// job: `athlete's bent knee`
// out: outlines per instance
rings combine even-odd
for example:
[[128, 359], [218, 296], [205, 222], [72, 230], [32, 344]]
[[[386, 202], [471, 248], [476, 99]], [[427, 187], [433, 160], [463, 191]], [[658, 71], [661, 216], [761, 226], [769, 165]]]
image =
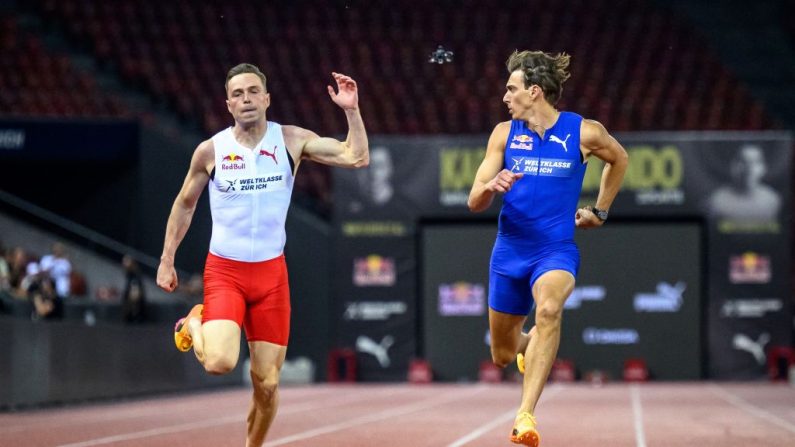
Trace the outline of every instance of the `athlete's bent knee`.
[[539, 307], [536, 313], [536, 325], [540, 328], [548, 328], [560, 326], [562, 320], [563, 308], [562, 304], [555, 302], [547, 301]]
[[227, 357], [220, 356], [216, 357], [207, 356], [204, 363], [204, 367], [206, 371], [210, 374], [215, 375], [221, 375], [226, 374], [233, 370], [236, 365], [236, 361]]
[[492, 349], [492, 361], [496, 366], [500, 368], [504, 368], [514, 361], [516, 356], [516, 352], [511, 352], [507, 350], [501, 349]]

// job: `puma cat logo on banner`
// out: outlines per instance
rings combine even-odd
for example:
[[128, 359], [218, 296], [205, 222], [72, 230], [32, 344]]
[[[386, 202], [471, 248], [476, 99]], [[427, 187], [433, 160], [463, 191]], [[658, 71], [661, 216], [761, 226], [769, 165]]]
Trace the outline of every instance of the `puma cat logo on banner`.
[[754, 340], [747, 336], [748, 335], [738, 333], [733, 336], [732, 344], [735, 349], [745, 351], [751, 354], [760, 366], [765, 364], [766, 356], [764, 350], [765, 345], [770, 341], [770, 333], [761, 333], [757, 340]]
[[367, 336], [359, 336], [356, 341], [356, 349], [361, 352], [370, 354], [374, 356], [382, 368], [387, 368], [391, 363], [388, 353], [388, 349], [394, 344], [394, 337], [390, 335], [383, 336], [383, 338], [379, 344]]

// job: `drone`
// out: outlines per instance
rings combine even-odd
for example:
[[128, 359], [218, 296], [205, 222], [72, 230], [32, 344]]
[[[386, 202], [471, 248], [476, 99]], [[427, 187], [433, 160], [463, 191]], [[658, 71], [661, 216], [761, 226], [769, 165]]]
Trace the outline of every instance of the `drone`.
[[434, 63], [438, 64], [451, 63], [453, 60], [454, 52], [447, 50], [445, 50], [443, 46], [439, 45], [436, 50], [431, 53], [429, 57], [429, 63]]

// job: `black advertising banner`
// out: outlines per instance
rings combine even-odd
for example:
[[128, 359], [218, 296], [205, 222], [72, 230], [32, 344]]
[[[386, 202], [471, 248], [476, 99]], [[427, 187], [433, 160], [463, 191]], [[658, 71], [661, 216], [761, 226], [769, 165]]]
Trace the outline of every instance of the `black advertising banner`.
[[792, 345], [793, 304], [790, 291], [791, 271], [791, 180], [791, 145], [784, 142], [759, 141], [752, 139], [739, 139], [729, 144], [707, 146], [702, 160], [704, 171], [710, 174], [704, 176], [704, 189], [708, 191], [702, 207], [707, 216], [710, 243], [709, 364], [710, 377], [720, 379], [742, 380], [761, 378], [767, 375], [768, 354], [771, 348]]
[[331, 320], [336, 340], [336, 346], [350, 349], [356, 353], [357, 371], [357, 381], [405, 381], [409, 361], [414, 357], [416, 349], [416, 299], [414, 265], [414, 239], [407, 229], [395, 232], [401, 224], [375, 224], [371, 222], [349, 221], [337, 229], [340, 235], [335, 242], [334, 288]]
[[[485, 154], [486, 138], [465, 136], [461, 137], [429, 137], [417, 138], [395, 137], [372, 137], [370, 144], [370, 165], [364, 170], [334, 170], [335, 216], [338, 220], [351, 219], [401, 219], [413, 222], [419, 217], [471, 217], [466, 204], [475, 174]], [[496, 215], [499, 209], [499, 199], [484, 215]]]
[[[767, 350], [772, 346], [790, 346], [792, 342], [792, 301], [790, 297], [791, 233], [791, 164], [792, 138], [786, 133], [703, 132], [699, 133], [646, 133], [624, 135], [620, 139], [630, 155], [630, 167], [620, 194], [611, 210], [613, 216], [642, 217], [701, 217], [706, 224], [708, 240], [707, 264], [708, 301], [707, 312], [708, 376], [717, 379], [752, 379], [766, 376]], [[585, 177], [581, 199], [582, 203], [593, 203], [598, 192], [602, 164], [597, 161], [591, 163]]]
[[[650, 132], [615, 135], [630, 155], [630, 165], [621, 190], [610, 210], [611, 225], [622, 219], [641, 219], [645, 222], [698, 222], [706, 238], [703, 258], [680, 260], [684, 263], [705, 262], [701, 267], [705, 293], [704, 305], [707, 340], [698, 340], [708, 348], [706, 370], [710, 378], [731, 379], [757, 378], [764, 375], [769, 347], [792, 345], [793, 304], [790, 291], [791, 199], [792, 135], [782, 132]], [[487, 135], [480, 136], [396, 137], [371, 137], [371, 167], [361, 170], [335, 170], [335, 218], [342, 237], [382, 237], [403, 238], [412, 245], [428, 220], [495, 218], [499, 210], [499, 199], [485, 213], [472, 214], [465, 205], [477, 169], [484, 156]], [[593, 157], [588, 163], [580, 203], [592, 204], [597, 198], [603, 163]], [[405, 261], [413, 271], [415, 283], [420, 275], [413, 263]], [[646, 285], [648, 294], [657, 291], [658, 284]], [[677, 291], [675, 281], [666, 285]], [[424, 301], [433, 297], [420, 296]]]
[[[654, 380], [695, 380], [701, 378], [701, 312], [703, 297], [700, 268], [701, 250], [701, 228], [695, 223], [673, 224], [614, 224], [597, 230], [576, 232], [581, 255], [581, 265], [576, 287], [565, 306], [559, 357], [571, 361], [581, 374], [594, 370], [604, 371], [615, 379], [620, 378], [624, 361], [634, 358], [645, 359]], [[496, 232], [495, 224], [460, 224], [428, 225], [422, 231], [423, 344], [425, 357], [430, 362], [435, 378], [448, 381], [477, 380], [479, 362], [490, 359], [488, 344], [488, 267]], [[455, 263], [443, 262], [455, 258]]]
[[[630, 165], [621, 189], [611, 209], [611, 215], [618, 217], [697, 217], [720, 212], [733, 198], [724, 191], [711, 199], [711, 193], [731, 183], [731, 155], [745, 145], [754, 145], [761, 151], [765, 174], [763, 181], [779, 194], [790, 195], [787, 184], [792, 143], [790, 134], [779, 132], [750, 133], [736, 132], [646, 132], [618, 134], [617, 138], [630, 154]], [[472, 217], [465, 204], [476, 172], [485, 153], [487, 135], [452, 137], [371, 137], [371, 164], [364, 170], [334, 170], [335, 218], [398, 218], [411, 221], [421, 218]], [[582, 203], [593, 203], [598, 193], [603, 163], [595, 158], [590, 158], [584, 180], [581, 198]], [[750, 195], [740, 204], [746, 208], [759, 197]], [[499, 212], [498, 200], [484, 215], [491, 216]]]
[[430, 363], [435, 379], [446, 381], [477, 380], [479, 364], [483, 361], [490, 361], [491, 357], [488, 342], [488, 295], [489, 261], [496, 234], [496, 226], [492, 224], [470, 224], [441, 224], [424, 226], [421, 233], [422, 297], [423, 355]]
[[581, 254], [581, 264], [576, 287], [564, 306], [563, 335], [558, 357], [573, 360], [580, 373], [592, 370], [606, 371], [615, 379], [620, 377], [624, 361], [633, 358], [645, 359], [652, 379], [667, 380], [696, 380], [701, 378], [701, 311], [704, 298], [701, 269], [702, 250], [700, 225], [696, 223], [656, 224], [652, 223], [632, 224], [611, 223], [593, 231], [577, 231], [576, 238]]
[[82, 162], [102, 163], [134, 161], [138, 154], [138, 125], [133, 121], [111, 120], [30, 120], [0, 120], [0, 160], [5, 164], [11, 162], [42, 162], [76, 164]]
[[[731, 174], [730, 162], [735, 152], [745, 145], [754, 145], [765, 155], [770, 155], [776, 160], [790, 152], [793, 143], [788, 134], [776, 132], [754, 133], [732, 132], [650, 132], [642, 133], [619, 134], [617, 138], [628, 151], [630, 163], [621, 189], [611, 209], [612, 216], [645, 217], [705, 216], [712, 210], [718, 213], [732, 201], [725, 194], [725, 187], [730, 184]], [[600, 160], [591, 158], [584, 178], [581, 201], [585, 203], [593, 203], [598, 193], [603, 164]], [[769, 164], [765, 178], [774, 180], [773, 188], [788, 193], [782, 180], [787, 180], [790, 171], [787, 157], [787, 164]], [[711, 193], [724, 185], [724, 193], [713, 197]]]

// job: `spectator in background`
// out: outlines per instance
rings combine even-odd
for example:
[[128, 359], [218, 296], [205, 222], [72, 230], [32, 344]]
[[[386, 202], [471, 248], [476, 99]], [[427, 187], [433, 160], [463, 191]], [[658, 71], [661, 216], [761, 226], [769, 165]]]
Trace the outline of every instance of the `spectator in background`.
[[63, 303], [61, 298], [57, 294], [55, 288], [55, 282], [44, 274], [42, 275], [37, 275], [36, 279], [31, 284], [28, 290], [30, 299], [34, 307], [31, 317], [34, 321], [39, 320], [52, 320], [62, 318]]
[[0, 291], [6, 291], [10, 290], [10, 269], [9, 264], [6, 258], [6, 251], [4, 247], [0, 243]]
[[201, 274], [194, 273], [186, 283], [179, 285], [179, 291], [184, 294], [188, 296], [192, 302], [200, 302], [203, 300], [204, 292], [203, 278]]
[[122, 260], [122, 264], [126, 275], [126, 282], [124, 291], [122, 297], [122, 307], [123, 321], [126, 323], [140, 323], [146, 320], [146, 303], [143, 280], [137, 263], [130, 255], [125, 255]]
[[33, 286], [39, 282], [43, 276], [47, 276], [46, 272], [42, 272], [38, 261], [36, 258], [31, 256], [30, 259], [25, 268], [25, 273], [20, 282], [19, 283], [16, 294], [19, 298], [30, 299], [30, 292]]
[[14, 248], [9, 257], [9, 284], [11, 292], [18, 298], [26, 298], [26, 294], [24, 292], [20, 294], [20, 286], [23, 279], [26, 275], [26, 270], [28, 262], [28, 255], [21, 247]]
[[46, 255], [40, 261], [39, 266], [42, 272], [48, 273], [50, 278], [55, 282], [56, 292], [60, 298], [67, 298], [70, 294], [70, 280], [72, 267], [70, 261], [67, 259], [64, 246], [60, 243], [54, 243], [52, 247], [52, 254]]

